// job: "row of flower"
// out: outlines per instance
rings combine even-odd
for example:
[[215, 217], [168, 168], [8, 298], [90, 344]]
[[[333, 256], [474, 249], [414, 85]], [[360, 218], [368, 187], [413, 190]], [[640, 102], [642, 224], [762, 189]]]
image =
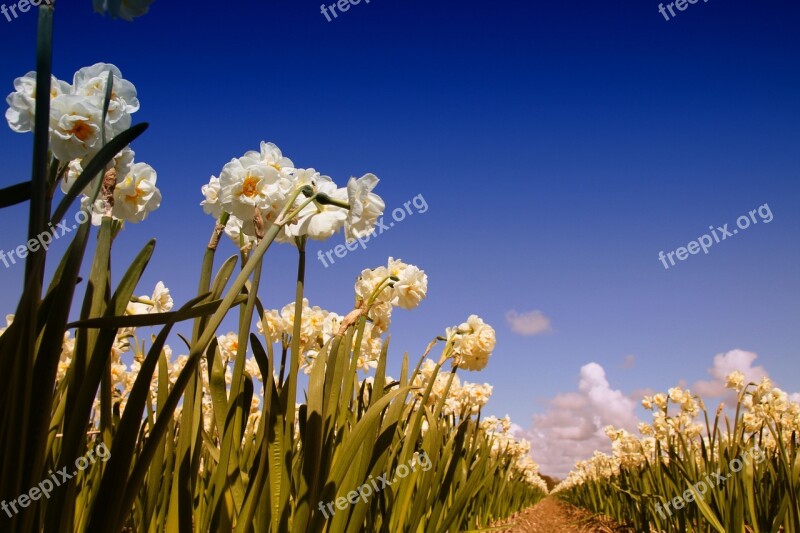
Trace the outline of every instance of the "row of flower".
[[[35, 145], [48, 147], [46, 161], [27, 187], [30, 195], [33, 233], [64, 216], [74, 199], [93, 224], [80, 225], [45, 291], [42, 286], [47, 249], [30, 252], [20, 305], [0, 333], [0, 368], [13, 384], [1, 396], [11, 408], [2, 412], [0, 496], [9, 501], [102, 443], [110, 450], [110, 458], [78, 473], [48, 499], [39, 499], [10, 517], [4, 530], [145, 531], [452, 531], [479, 527], [530, 505], [547, 493], [527, 443], [512, 438], [510, 419], [480, 418], [493, 388], [460, 380], [458, 370], [483, 370], [496, 346], [495, 331], [475, 314], [435, 338], [414, 368], [406, 356], [396, 379], [387, 376], [388, 332], [395, 309], [415, 309], [426, 296], [429, 281], [423, 270], [391, 257], [386, 265], [362, 271], [355, 285], [355, 306], [343, 315], [312, 306], [304, 296], [305, 249], [308, 239], [325, 240], [343, 229], [348, 241], [371, 234], [385, 202], [373, 192], [379, 181], [373, 174], [349, 179], [345, 188], [312, 168], [298, 168], [271, 142], [230, 161], [202, 189], [202, 207], [215, 221], [200, 270], [198, 296], [178, 309], [163, 282], [149, 296], [133, 294], [153, 252], [154, 242], [148, 243], [112, 287], [113, 244], [126, 223], [142, 222], [161, 202], [154, 168], [135, 161], [129, 145], [145, 128], [131, 125], [131, 115], [140, 108], [135, 88], [114, 65], [100, 63], [77, 71], [71, 85], [41, 71], [16, 79], [6, 116], [13, 131], [34, 133]], [[295, 301], [279, 309], [265, 309], [258, 295], [264, 255], [274, 242], [290, 244], [299, 258]], [[418, 460], [422, 453], [433, 460], [430, 468], [399, 477], [369, 498], [350, 502], [352, 491]], [[68, 321], [87, 244], [95, 226], [97, 239], [79, 318]], [[174, 324], [192, 320], [192, 338], [181, 338], [188, 351], [177, 357], [166, 343]], [[217, 253], [223, 233], [235, 242], [235, 255], [217, 262]], [[238, 318], [238, 330], [223, 335], [219, 330], [224, 319]], [[66, 195], [55, 211], [50, 204], [58, 186]], [[438, 358], [428, 358], [437, 345], [441, 348]], [[47, 121], [36, 114], [47, 108]]]
[[653, 412], [652, 423], [640, 423], [638, 436], [610, 426], [605, 430], [614, 448], [611, 455], [596, 452], [594, 458], [579, 462], [566, 479], [553, 490], [564, 499], [632, 526], [637, 531], [714, 531], [721, 533], [736, 531], [800, 531], [800, 404], [790, 401], [787, 393], [774, 386], [767, 377], [756, 383], [746, 383], [743, 374], [737, 371], [727, 377], [727, 387], [738, 394], [732, 424], [721, 403], [712, 420], [701, 399], [687, 390], [678, 387], [643, 399], [642, 405]]

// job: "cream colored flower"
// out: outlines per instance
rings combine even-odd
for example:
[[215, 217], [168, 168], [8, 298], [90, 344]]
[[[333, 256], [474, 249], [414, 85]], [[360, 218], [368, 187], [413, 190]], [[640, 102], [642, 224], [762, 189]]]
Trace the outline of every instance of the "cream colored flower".
[[144, 163], [135, 163], [131, 168], [130, 173], [117, 183], [114, 193], [114, 203], [112, 214], [115, 218], [133, 223], [140, 222], [146, 218], [149, 213], [161, 206], [161, 193], [156, 186], [157, 174], [151, 166]]
[[380, 197], [372, 192], [380, 180], [373, 174], [366, 174], [360, 178], [351, 177], [347, 185], [347, 196], [350, 207], [347, 216], [345, 227], [345, 234], [347, 242], [352, 242], [358, 238], [365, 237], [373, 232], [378, 218], [382, 215], [385, 208], [385, 203]]
[[[398, 274], [399, 281], [394, 282], [394, 296], [391, 303], [405, 309], [412, 309], [418, 306], [422, 300], [426, 297], [428, 285], [428, 279], [426, 274], [416, 266], [412, 265], [406, 265]], [[390, 260], [390, 272], [391, 270], [391, 258]]]
[[288, 192], [282, 188], [281, 174], [274, 167], [248, 158], [240, 158], [232, 160], [224, 166], [219, 178], [220, 193], [219, 198], [223, 210], [246, 222], [253, 220], [256, 209], [265, 206], [276, 200], [282, 201]]
[[201, 191], [205, 198], [201, 203], [202, 206], [205, 213], [212, 215], [215, 219], [219, 219], [223, 210], [219, 200], [220, 188], [220, 180], [216, 176], [212, 176], [208, 184], [202, 186]]
[[[325, 240], [341, 229], [347, 216], [347, 211], [341, 207], [335, 205], [313, 202], [303, 208], [294, 220], [285, 227], [287, 237], [292, 238], [306, 236], [315, 240]], [[322, 193], [336, 200], [345, 201], [343, 190], [339, 190], [329, 177], [321, 175], [312, 169], [307, 170], [298, 170], [296, 186], [310, 185], [315, 193]], [[305, 199], [301, 195], [300, 200]]]
[[[5, 115], [10, 128], [15, 132], [22, 133], [33, 131], [35, 118], [36, 72], [32, 71], [23, 76], [15, 79], [14, 84], [15, 92], [9, 94], [6, 100], [9, 106]], [[69, 84], [51, 76], [51, 99], [64, 94], [69, 94], [71, 90]]]
[[744, 386], [745, 377], [743, 373], [739, 371], [735, 371], [728, 375], [726, 379], [725, 387], [731, 389], [735, 390], [740, 393]]
[[[135, 152], [128, 147], [126, 147], [114, 157], [113, 161], [116, 174], [119, 181], [129, 174], [134, 163]], [[66, 194], [83, 171], [83, 164], [84, 160], [77, 159], [69, 162], [67, 170], [64, 177], [60, 183], [61, 190]], [[93, 191], [96, 181], [91, 181], [81, 193], [85, 195], [90, 195]]]
[[476, 315], [471, 315], [467, 321], [454, 330], [449, 330], [448, 336], [453, 337], [454, 363], [465, 370], [476, 371], [483, 369], [486, 365], [490, 356], [496, 345], [496, 335], [494, 329]]
[[102, 101], [96, 98], [63, 94], [52, 99], [50, 114], [50, 141], [51, 149], [56, 158], [63, 163], [93, 155], [101, 148]]
[[131, 114], [139, 110], [140, 106], [135, 86], [129, 81], [124, 79], [120, 70], [114, 64], [98, 63], [92, 66], [81, 68], [74, 76], [70, 94], [97, 99], [101, 104], [105, 101], [106, 87], [109, 73], [113, 75], [112, 90], [106, 119], [107, 131], [107, 141], [130, 127], [131, 123]]

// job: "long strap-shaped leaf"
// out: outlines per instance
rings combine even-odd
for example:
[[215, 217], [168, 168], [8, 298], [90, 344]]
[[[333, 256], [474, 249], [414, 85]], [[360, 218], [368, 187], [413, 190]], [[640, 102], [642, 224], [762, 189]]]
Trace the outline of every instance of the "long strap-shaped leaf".
[[[104, 370], [107, 366], [116, 334], [116, 330], [101, 330], [88, 365], [84, 379], [80, 386], [74, 406], [66, 421], [59, 467], [71, 465], [83, 451], [85, 444], [85, 435], [91, 411]], [[137, 256], [121, 280], [110, 302], [108, 313], [120, 315], [123, 313], [150, 259], [155, 245], [155, 241], [150, 241]], [[59, 518], [64, 515], [63, 506], [69, 506], [69, 494], [64, 490], [53, 496], [58, 504], [48, 508], [48, 523], [55, 527], [62, 527]]]
[[106, 531], [114, 525], [119, 515], [126, 484], [120, 482], [126, 479], [134, 459], [134, 453], [145, 404], [149, 395], [151, 381], [167, 338], [176, 322], [192, 318], [190, 314], [195, 304], [205, 298], [204, 294], [190, 301], [174, 314], [172, 318], [159, 333], [142, 364], [128, 399], [125, 410], [113, 440], [112, 446], [113, 454], [107, 463], [89, 523], [88, 531]]
[[0, 190], [0, 208], [5, 208], [30, 200], [32, 188], [32, 184], [30, 181], [26, 181], [1, 189]]

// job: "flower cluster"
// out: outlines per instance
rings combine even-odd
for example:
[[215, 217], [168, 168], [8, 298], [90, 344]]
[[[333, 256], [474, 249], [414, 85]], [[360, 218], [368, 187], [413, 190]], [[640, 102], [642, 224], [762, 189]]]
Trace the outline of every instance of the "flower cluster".
[[358, 305], [364, 307], [370, 322], [374, 324], [381, 333], [387, 331], [390, 324], [393, 306], [409, 310], [416, 308], [427, 295], [428, 283], [427, 275], [416, 266], [407, 264], [398, 259], [390, 257], [387, 266], [382, 266], [372, 269], [366, 269], [362, 271], [355, 285], [355, 292]]
[[458, 375], [438, 372], [434, 361], [426, 359], [421, 366], [412, 383], [417, 389], [417, 398], [421, 397], [433, 379], [432, 391], [428, 399], [428, 404], [431, 408], [444, 399], [444, 405], [442, 411], [445, 416], [457, 416], [464, 417], [477, 414], [490, 398], [493, 388], [488, 382], [481, 385], [467, 382], [462, 383]]
[[466, 370], [475, 371], [482, 370], [487, 364], [490, 356], [496, 345], [496, 337], [495, 330], [476, 315], [471, 315], [466, 322], [458, 326], [447, 329], [446, 335], [453, 345], [453, 364]]
[[249, 151], [241, 157], [233, 159], [223, 167], [219, 177], [213, 176], [201, 190], [205, 198], [201, 204], [206, 213], [226, 223], [225, 233], [242, 248], [247, 248], [265, 231], [275, 225], [280, 226], [276, 241], [294, 243], [298, 237], [306, 237], [316, 240], [326, 240], [344, 227], [348, 242], [371, 233], [385, 206], [383, 200], [372, 192], [379, 180], [371, 173], [358, 178], [350, 178], [346, 187], [340, 188], [330, 178], [312, 169], [296, 168], [292, 160], [284, 156], [280, 149], [272, 143], [262, 142], [259, 151]]
[[[364, 270], [355, 285], [356, 298], [367, 319], [361, 338], [361, 345], [352, 347], [353, 351], [358, 353], [357, 367], [365, 373], [376, 367], [383, 345], [382, 335], [388, 330], [394, 305], [409, 310], [417, 306], [427, 293], [427, 276], [418, 267], [404, 263], [398, 259], [389, 258], [388, 266]], [[308, 375], [311, 371], [318, 354], [339, 332], [346, 317], [310, 304], [304, 298], [299, 320], [300, 368]], [[292, 302], [281, 309], [267, 310], [257, 325], [259, 331], [272, 342], [280, 343], [285, 350], [289, 348], [296, 323], [295, 310], [296, 303]], [[357, 336], [352, 342], [357, 342]]]
[[[767, 441], [766, 449], [774, 449], [778, 446], [774, 436], [780, 434], [786, 446], [790, 445], [793, 432], [800, 435], [800, 403], [790, 401], [787, 393], [773, 385], [770, 379], [765, 377], [758, 383], [745, 387], [739, 383], [734, 375], [728, 378], [729, 387], [740, 393], [740, 401], [745, 410], [743, 417], [744, 430], [748, 433], [757, 434]], [[777, 428], [781, 431], [769, 430]]]
[[[81, 69], [74, 74], [72, 85], [52, 76], [50, 94], [49, 142], [52, 155], [60, 162], [58, 175], [65, 193], [73, 186], [88, 161], [111, 139], [131, 126], [131, 114], [139, 110], [140, 106], [135, 86], [123, 77], [121, 72], [114, 64], [98, 63]], [[139, 222], [161, 205], [161, 194], [156, 186], [157, 174], [150, 165], [134, 162], [134, 152], [126, 147], [114, 159], [107, 171], [113, 171], [115, 187], [96, 199], [91, 206], [92, 224], [99, 225], [103, 216], [109, 216], [118, 221]], [[36, 73], [30, 72], [14, 81], [15, 91], [7, 97], [6, 119], [12, 130], [19, 133], [32, 132], [35, 123], [36, 107]], [[105, 121], [103, 123], [103, 108], [109, 74], [112, 78], [112, 89]], [[94, 185], [90, 184], [82, 192], [82, 206], [88, 206]]]
[[[344, 317], [334, 312], [327, 311], [317, 306], [310, 306], [308, 299], [303, 299], [299, 323], [300, 340], [299, 360], [300, 367], [306, 374], [310, 374], [320, 350], [337, 334]], [[295, 307], [295, 302], [291, 302], [279, 310], [266, 310], [262, 319], [256, 324], [259, 332], [274, 343], [280, 343], [285, 351], [290, 346], [296, 320]], [[377, 357], [380, 353], [380, 338], [375, 342], [369, 343], [373, 338], [370, 331], [365, 335], [358, 367], [365, 371], [376, 366]]]
[[[643, 397], [642, 404], [644, 408], [652, 411], [652, 423], [639, 423], [640, 436], [609, 426], [604, 430], [612, 442], [612, 455], [597, 452], [592, 459], [579, 462], [564, 482], [559, 485], [558, 490], [565, 490], [591, 481], [614, 478], [623, 470], [636, 472], [650, 464], [660, 462], [666, 465], [672, 461], [691, 462], [701, 471], [720, 460], [719, 451], [722, 445], [746, 448], [757, 443], [758, 447], [768, 454], [780, 453], [780, 449], [796, 449], [800, 432], [800, 404], [790, 401], [787, 393], [773, 385], [769, 378], [764, 378], [758, 383], [745, 383], [744, 375], [737, 371], [727, 376], [726, 386], [738, 393], [738, 418], [735, 423], [734, 433], [724, 431], [714, 435], [717, 445], [711, 446], [711, 429], [694, 421], [705, 409], [701, 401], [688, 390], [676, 386], [667, 392]], [[722, 413], [724, 406], [720, 405], [717, 412]]]
[[513, 467], [509, 474], [512, 478], [517, 476], [527, 483], [536, 486], [544, 493], [548, 492], [546, 482], [539, 476], [539, 466], [530, 455], [531, 449], [531, 443], [524, 439], [518, 440], [511, 434], [512, 424], [508, 416], [499, 419], [492, 416], [481, 421], [480, 429], [492, 442], [491, 452], [494, 457], [504, 456], [509, 458]]

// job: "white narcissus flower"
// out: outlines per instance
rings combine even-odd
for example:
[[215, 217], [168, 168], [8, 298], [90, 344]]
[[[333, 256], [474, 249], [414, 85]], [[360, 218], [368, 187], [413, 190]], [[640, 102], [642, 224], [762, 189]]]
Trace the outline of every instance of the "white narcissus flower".
[[[90, 211], [92, 226], [100, 226], [107, 210], [106, 201], [99, 197], [92, 205]], [[81, 199], [81, 209], [86, 210], [90, 202], [90, 198], [84, 195]]]
[[[114, 168], [118, 181], [128, 175], [134, 162], [135, 152], [128, 147], [126, 147], [114, 157]], [[66, 194], [83, 171], [83, 160], [76, 159], [70, 162], [64, 177], [60, 184], [62, 191]], [[94, 183], [90, 182], [82, 192], [85, 195], [90, 195], [93, 191]]]
[[740, 392], [744, 386], [745, 377], [743, 373], [737, 370], [727, 376], [726, 381], [725, 387]]
[[119, 18], [131, 22], [133, 18], [141, 16], [147, 13], [154, 0], [93, 0], [93, 4], [95, 12], [103, 14], [108, 12], [112, 18]]
[[389, 270], [393, 276], [400, 277], [399, 281], [394, 282], [394, 296], [392, 304], [408, 310], [416, 308], [419, 304], [426, 296], [428, 284], [428, 279], [426, 274], [416, 266], [403, 263], [398, 260], [389, 259]]
[[291, 159], [284, 157], [280, 149], [274, 143], [262, 141], [259, 152], [253, 151], [247, 152], [244, 157], [251, 158], [263, 162], [279, 171], [289, 171], [293, 170], [294, 165]]
[[200, 204], [203, 208], [204, 212], [212, 216], [216, 219], [219, 219], [222, 213], [222, 207], [219, 200], [220, 188], [220, 180], [216, 176], [212, 176], [208, 184], [202, 186], [201, 191], [205, 198]]
[[230, 333], [217, 337], [218, 344], [220, 352], [223, 358], [223, 362], [227, 364], [229, 362], [235, 359], [239, 346], [238, 334], [231, 332]]
[[131, 169], [130, 173], [117, 183], [114, 193], [114, 204], [112, 214], [115, 218], [135, 223], [144, 220], [148, 214], [158, 208], [161, 202], [160, 190], [156, 187], [157, 175], [152, 167], [144, 163], [135, 163]]
[[110, 71], [113, 76], [112, 91], [106, 118], [108, 128], [107, 137], [110, 138], [129, 128], [131, 123], [130, 114], [138, 111], [140, 106], [135, 86], [129, 81], [124, 79], [120, 70], [114, 64], [98, 63], [92, 66], [81, 68], [73, 77], [72, 94], [98, 99], [102, 103], [105, 98], [107, 77]]
[[247, 234], [243, 230], [244, 222], [240, 219], [233, 215], [230, 216], [224, 230], [225, 234], [233, 241], [235, 245], [243, 249], [248, 247], [255, 243], [255, 237]]
[[126, 309], [126, 313], [130, 315], [139, 315], [161, 313], [165, 313], [172, 310], [174, 303], [169, 290], [161, 280], [156, 285], [152, 294], [150, 297], [144, 296], [135, 299], [136, 301], [129, 303]]
[[474, 371], [482, 370], [486, 365], [491, 354], [496, 345], [496, 337], [495, 330], [476, 315], [471, 315], [466, 322], [457, 327], [458, 333], [449, 332], [455, 335], [454, 344], [454, 363], [465, 370]]
[[254, 161], [250, 158], [241, 158], [232, 160], [224, 166], [219, 178], [221, 193], [219, 197], [223, 210], [246, 222], [253, 220], [256, 208], [268, 205], [277, 199], [285, 197], [285, 192], [282, 187], [281, 174], [274, 168], [261, 162]]
[[391, 322], [392, 306], [389, 302], [379, 302], [370, 307], [368, 314], [368, 317], [373, 324], [372, 335], [379, 335], [388, 330]]
[[[9, 94], [6, 100], [9, 106], [5, 115], [11, 129], [16, 132], [23, 133], [32, 131], [34, 127], [35, 111], [36, 73], [32, 71], [23, 76], [15, 79], [14, 84], [15, 92]], [[52, 99], [63, 94], [70, 94], [70, 85], [52, 75], [50, 93]]]
[[[265, 311], [262, 320], [258, 321], [257, 328], [260, 333], [266, 336], [267, 331], [269, 334], [269, 339], [273, 342], [279, 342], [282, 335], [291, 333], [291, 325], [285, 321], [278, 310], [271, 310], [269, 311]], [[264, 327], [265, 323], [267, 328], [266, 333]]]
[[[288, 238], [306, 236], [315, 240], [326, 240], [339, 230], [345, 222], [347, 211], [341, 207], [328, 204], [321, 204], [314, 202], [303, 208], [297, 217], [297, 221], [285, 226], [285, 231]], [[328, 176], [324, 176], [310, 168], [310, 171], [301, 171], [296, 186], [310, 185], [315, 192], [324, 194], [335, 200], [346, 202], [344, 189], [339, 189]], [[298, 200], [303, 201], [305, 197], [301, 196]]]
[[162, 281], [159, 281], [156, 286], [152, 295], [151, 299], [154, 303], [151, 310], [152, 313], [164, 313], [172, 310], [174, 303], [169, 290]]
[[102, 102], [96, 98], [71, 95], [61, 95], [52, 99], [50, 115], [50, 143], [52, 152], [59, 161], [66, 163], [75, 159], [81, 159], [94, 154], [101, 148], [102, 144], [101, 140]]
[[351, 177], [347, 185], [347, 191], [348, 201], [350, 205], [345, 226], [345, 235], [347, 242], [352, 242], [358, 238], [362, 238], [372, 233], [378, 218], [383, 214], [385, 203], [380, 197], [372, 192], [380, 180], [373, 174], [366, 174], [360, 178]]
[[383, 283], [381, 291], [375, 297], [375, 302], [390, 302], [393, 297], [392, 291], [387, 288], [384, 282], [392, 275], [386, 267], [381, 266], [374, 269], [366, 269], [362, 271], [355, 285], [355, 292], [358, 299], [365, 301], [370, 299], [378, 288]]

